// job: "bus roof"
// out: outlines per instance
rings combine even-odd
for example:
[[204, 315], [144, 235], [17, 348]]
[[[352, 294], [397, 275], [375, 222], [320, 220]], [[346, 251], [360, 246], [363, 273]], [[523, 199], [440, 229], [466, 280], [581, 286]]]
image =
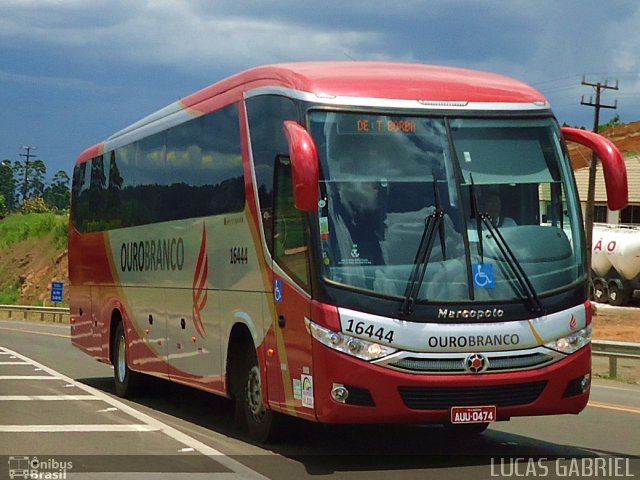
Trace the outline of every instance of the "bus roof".
[[278, 64], [253, 68], [204, 89], [185, 99], [185, 103], [201, 101], [203, 97], [214, 95], [227, 88], [240, 84], [248, 84], [257, 80], [270, 80], [275, 84], [301, 91], [321, 95], [363, 97], [408, 100], [456, 101], [503, 103], [529, 103], [545, 101], [544, 96], [532, 87], [522, 82], [506, 76], [480, 71], [452, 67], [407, 63], [342, 61], [344, 62], [309, 62]]
[[87, 149], [78, 157], [78, 164], [101, 154], [109, 143], [121, 143], [116, 140], [152, 125], [173, 115], [187, 113], [191, 116], [208, 112], [222, 105], [216, 98], [223, 97], [229, 99], [227, 103], [238, 100], [242, 93], [264, 87], [282, 88], [316, 96], [319, 102], [338, 97], [381, 99], [421, 102], [428, 105], [443, 102], [464, 104], [468, 103], [496, 104], [493, 109], [499, 109], [499, 104], [521, 104], [524, 110], [536, 105], [548, 108], [545, 97], [538, 91], [525, 83], [499, 74], [453, 67], [408, 63], [379, 62], [337, 61], [333, 62], [306, 62], [275, 64], [253, 68], [224, 79], [180, 100], [148, 116], [116, 133], [103, 142]]

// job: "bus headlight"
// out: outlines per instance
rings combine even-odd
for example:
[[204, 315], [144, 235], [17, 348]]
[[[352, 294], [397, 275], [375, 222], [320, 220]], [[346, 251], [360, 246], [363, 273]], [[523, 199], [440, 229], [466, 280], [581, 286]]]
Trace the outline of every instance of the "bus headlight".
[[396, 352], [397, 349], [351, 336], [340, 332], [336, 332], [322, 327], [307, 319], [307, 326], [312, 336], [321, 343], [330, 348], [366, 361], [376, 360]]
[[563, 337], [551, 342], [546, 343], [545, 347], [567, 354], [573, 353], [587, 345], [591, 342], [592, 332], [592, 327], [591, 324], [586, 327], [567, 336]]

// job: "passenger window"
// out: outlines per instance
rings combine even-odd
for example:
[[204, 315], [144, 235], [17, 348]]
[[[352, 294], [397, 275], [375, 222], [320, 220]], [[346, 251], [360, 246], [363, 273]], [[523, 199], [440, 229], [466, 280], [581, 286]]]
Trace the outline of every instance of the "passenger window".
[[274, 225], [273, 244], [274, 258], [283, 269], [307, 289], [309, 288], [309, 273], [307, 239], [307, 225], [304, 213], [296, 209], [294, 205], [291, 167], [289, 157], [285, 156], [279, 156], [276, 162], [275, 175]]

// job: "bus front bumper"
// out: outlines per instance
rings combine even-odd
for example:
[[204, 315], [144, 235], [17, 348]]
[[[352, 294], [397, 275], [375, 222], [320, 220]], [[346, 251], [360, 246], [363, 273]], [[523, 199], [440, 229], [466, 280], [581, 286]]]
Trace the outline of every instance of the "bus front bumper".
[[[330, 349], [314, 341], [314, 393], [316, 418], [319, 422], [334, 423], [449, 423], [451, 416], [451, 407], [464, 406], [496, 406], [496, 420], [507, 420], [512, 417], [578, 413], [584, 409], [589, 398], [591, 366], [591, 344], [553, 364], [542, 368], [516, 372], [469, 374], [416, 374], [402, 372], [369, 363]], [[341, 387], [347, 390], [347, 399], [336, 399], [335, 389]]]

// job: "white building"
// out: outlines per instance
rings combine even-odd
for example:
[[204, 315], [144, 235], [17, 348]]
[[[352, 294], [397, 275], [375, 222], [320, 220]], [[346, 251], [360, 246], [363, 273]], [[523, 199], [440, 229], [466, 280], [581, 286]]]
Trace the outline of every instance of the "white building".
[[[596, 178], [594, 222], [599, 222], [613, 224], [640, 224], [640, 152], [625, 153], [625, 160], [628, 182], [629, 204], [626, 208], [620, 211], [610, 211], [607, 207], [607, 200], [602, 168], [599, 161]], [[586, 206], [588, 187], [589, 168], [587, 167], [574, 171], [583, 213], [584, 216]]]

